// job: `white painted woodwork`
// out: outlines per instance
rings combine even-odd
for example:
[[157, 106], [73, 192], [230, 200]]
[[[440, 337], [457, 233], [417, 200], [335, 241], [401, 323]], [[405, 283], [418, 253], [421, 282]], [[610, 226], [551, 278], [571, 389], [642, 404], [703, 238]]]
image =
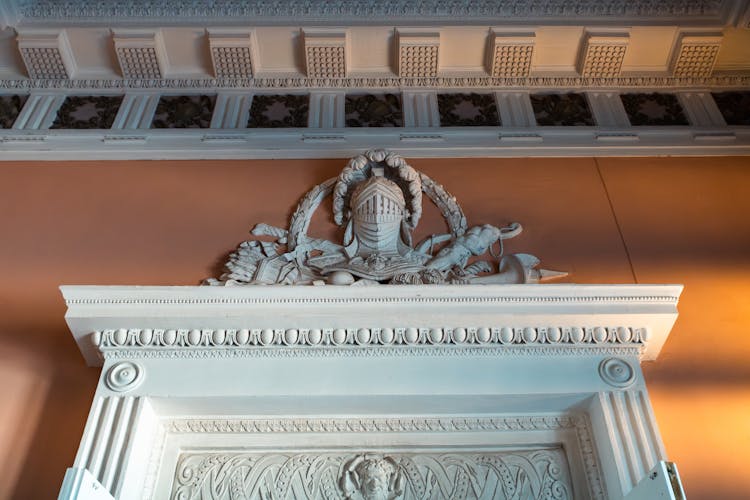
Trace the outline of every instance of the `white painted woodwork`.
[[605, 128], [630, 128], [630, 123], [626, 113], [618, 92], [587, 92], [586, 94], [591, 111], [598, 126]]
[[656, 358], [675, 320], [680, 287], [663, 285], [329, 286], [206, 287], [61, 287], [68, 306], [66, 318], [88, 364], [104, 366], [74, 468], [87, 470], [118, 499], [168, 497], [177, 487], [174, 474], [183, 454], [216, 450], [221, 453], [299, 453], [306, 457], [332, 450], [350, 457], [372, 448], [397, 457], [409, 448], [435, 454], [446, 445], [469, 451], [480, 445], [501, 455], [521, 443], [563, 443], [573, 498], [622, 498], [658, 463], [667, 458], [653, 417], [639, 363]]
[[308, 128], [341, 128], [345, 127], [345, 91], [315, 91], [310, 93], [310, 98], [308, 124]]
[[112, 126], [112, 130], [127, 129], [149, 129], [159, 101], [160, 95], [156, 93], [151, 92], [147, 93], [130, 93], [125, 95]]
[[679, 101], [683, 108], [691, 125], [698, 127], [725, 127], [726, 123], [723, 117], [709, 91], [698, 91], [696, 92], [686, 92], [678, 94]]
[[210, 128], [221, 129], [232, 129], [245, 128], [248, 122], [249, 112], [252, 100], [252, 94], [245, 92], [237, 93], [224, 92], [218, 94], [215, 103]]
[[29, 97], [14, 124], [12, 129], [21, 130], [30, 130], [48, 129], [54, 121], [59, 108], [65, 100], [65, 96], [58, 93], [51, 94], [45, 93], [32, 93]]
[[440, 118], [437, 101], [437, 93], [434, 91], [403, 91], [402, 96], [403, 119], [405, 127], [440, 127]]
[[537, 125], [528, 92], [507, 92], [499, 91], [495, 93], [497, 102], [498, 111], [500, 115], [501, 123], [504, 127], [531, 127]]

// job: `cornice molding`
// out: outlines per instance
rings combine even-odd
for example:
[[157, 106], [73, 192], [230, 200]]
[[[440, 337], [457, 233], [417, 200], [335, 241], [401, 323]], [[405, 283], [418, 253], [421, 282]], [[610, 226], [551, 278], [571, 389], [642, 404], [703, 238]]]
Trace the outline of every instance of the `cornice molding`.
[[708, 77], [624, 76], [612, 78], [568, 77], [537, 77], [509, 78], [477, 76], [415, 78], [403, 78], [387, 76], [336, 78], [310, 78], [290, 75], [283, 77], [243, 79], [211, 79], [207, 78], [163, 79], [0, 79], [0, 89], [18, 91], [48, 90], [95, 91], [112, 91], [137, 89], [211, 91], [226, 89], [243, 89], [294, 90], [307, 91], [317, 89], [411, 89], [483, 89], [492, 90], [553, 89], [582, 90], [662, 88], [677, 89], [704, 88], [746, 88], [750, 86], [750, 75], [723, 75]]
[[[629, 356], [655, 359], [674, 321], [681, 286], [657, 285], [386, 285], [366, 287], [326, 286], [315, 287], [289, 286], [242, 287], [61, 287], [68, 306], [66, 318], [89, 365], [101, 364], [103, 359], [144, 358], [305, 357], [494, 356], [517, 355]], [[396, 325], [387, 318], [399, 318]]]
[[433, 415], [406, 417], [302, 418], [219, 419], [204, 418], [176, 418], [164, 421], [162, 425], [168, 433], [181, 434], [210, 433], [301, 433], [382, 432], [393, 433], [416, 432], [472, 432], [534, 430], [576, 429], [580, 431], [588, 430], [588, 423], [584, 414], [544, 415], [531, 415], [464, 416], [448, 417]]
[[109, 0], [94, 2], [75, 0], [27, 0], [21, 8], [26, 23], [33, 22], [118, 22], [137, 21], [141, 23], [172, 21], [183, 22], [190, 20], [221, 19], [234, 23], [251, 19], [256, 23], [306, 22], [322, 24], [334, 22], [350, 21], [364, 23], [397, 21], [403, 23], [418, 21], [469, 22], [502, 22], [508, 20], [560, 22], [571, 19], [583, 19], [604, 22], [615, 20], [627, 20], [633, 23], [648, 24], [680, 19], [684, 22], [703, 23], [725, 23], [734, 12], [730, 0], [664, 0], [656, 2], [645, 0], [549, 0], [542, 2], [527, 0], [510, 0], [499, 2], [492, 0], [454, 0], [449, 2], [434, 0], [415, 2], [408, 0], [362, 2], [357, 0], [307, 0], [299, 2], [279, 2], [271, 0], [258, 0], [251, 2], [235, 0], [192, 0], [188, 2], [141, 0]]

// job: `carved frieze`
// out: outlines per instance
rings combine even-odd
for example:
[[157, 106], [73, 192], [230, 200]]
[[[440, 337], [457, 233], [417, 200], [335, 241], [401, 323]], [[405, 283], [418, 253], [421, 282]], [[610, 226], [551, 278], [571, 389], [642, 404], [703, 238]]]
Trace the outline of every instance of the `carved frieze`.
[[184, 453], [180, 456], [174, 478], [172, 499], [224, 499], [249, 498], [307, 499], [312, 498], [377, 500], [406, 499], [432, 500], [456, 498], [467, 499], [491, 498], [498, 499], [566, 499], [573, 498], [568, 464], [564, 451], [559, 448], [507, 451], [502, 450], [482, 453], [459, 451], [444, 453], [379, 453], [375, 452], [289, 453]]

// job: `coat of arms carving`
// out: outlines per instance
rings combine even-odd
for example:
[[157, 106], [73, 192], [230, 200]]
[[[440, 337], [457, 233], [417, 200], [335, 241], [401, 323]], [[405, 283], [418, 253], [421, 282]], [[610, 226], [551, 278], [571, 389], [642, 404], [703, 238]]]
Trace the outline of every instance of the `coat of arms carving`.
[[[539, 258], [523, 253], [502, 255], [503, 241], [521, 234], [522, 226], [515, 222], [501, 228], [487, 224], [469, 227], [463, 212], [456, 200], [442, 186], [412, 167], [399, 155], [383, 150], [370, 150], [351, 159], [339, 175], [316, 186], [305, 194], [291, 218], [288, 229], [262, 224], [256, 225], [251, 232], [258, 239], [242, 242], [225, 264], [225, 273], [218, 279], [206, 280], [209, 285], [255, 285], [284, 284], [288, 285], [465, 284], [494, 284], [533, 283], [567, 274], [539, 268]], [[333, 198], [333, 221], [344, 229], [343, 240], [338, 242], [310, 237], [307, 233], [313, 214], [327, 195]], [[424, 196], [439, 208], [449, 232], [432, 235], [415, 244], [411, 237], [421, 218]]]

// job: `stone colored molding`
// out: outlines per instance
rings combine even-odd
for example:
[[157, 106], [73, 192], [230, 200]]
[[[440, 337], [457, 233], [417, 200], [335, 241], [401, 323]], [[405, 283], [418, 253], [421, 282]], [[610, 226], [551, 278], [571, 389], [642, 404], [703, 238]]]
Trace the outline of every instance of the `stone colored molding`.
[[294, 21], [316, 20], [353, 21], [366, 19], [370, 22], [381, 21], [420, 21], [426, 19], [445, 22], [474, 21], [501, 23], [512, 17], [549, 22], [563, 22], [575, 19], [628, 22], [632, 24], [648, 24], [669, 22], [679, 18], [695, 24], [713, 24], [722, 26], [731, 21], [733, 0], [663, 0], [656, 2], [645, 0], [590, 0], [574, 3], [569, 0], [549, 0], [542, 4], [529, 0], [511, 0], [500, 3], [490, 0], [463, 0], [451, 3], [450, 8], [440, 0], [415, 2], [408, 0], [363, 2], [356, 0], [338, 0], [333, 6], [325, 0], [306, 0], [301, 2], [283, 3], [266, 0], [249, 3], [238, 0], [213, 1], [209, 0], [193, 0], [188, 8], [179, 1], [155, 2], [140, 0], [108, 0], [96, 2], [77, 0], [35, 0], [24, 3], [19, 9], [25, 22], [44, 22], [52, 19], [83, 22], [122, 21], [159, 22], [166, 18], [176, 18], [184, 21], [207, 18], [230, 19], [234, 22], [251, 19], [257, 23], [285, 20]]
[[339, 30], [303, 29], [306, 74], [307, 78], [320, 78], [330, 79], [346, 78], [349, 66], [347, 53], [348, 37], [347, 32]]
[[584, 40], [578, 63], [578, 70], [583, 78], [612, 78], [620, 76], [623, 61], [626, 54], [629, 42], [629, 36], [627, 32], [617, 33], [608, 33], [588, 32]]
[[498, 78], [527, 78], [530, 72], [535, 42], [535, 36], [534, 32], [526, 33], [504, 33], [494, 28], [490, 33], [488, 40], [486, 68], [491, 77]]
[[120, 29], [113, 32], [113, 39], [119, 64], [124, 79], [146, 80], [161, 79], [164, 74], [164, 57], [165, 51], [160, 31], [137, 29]]
[[709, 77], [712, 75], [715, 62], [722, 42], [723, 36], [720, 32], [714, 33], [696, 33], [685, 30], [679, 37], [675, 52], [672, 68], [672, 75], [677, 78], [689, 76], [693, 77]]
[[439, 54], [440, 36], [439, 32], [425, 31], [397, 30], [397, 73], [402, 78], [433, 78], [437, 76], [439, 68]]
[[249, 79], [253, 77], [254, 61], [257, 61], [257, 43], [254, 30], [246, 30], [215, 28], [209, 28], [207, 31], [214, 76], [218, 79]]
[[75, 75], [75, 62], [68, 38], [64, 30], [24, 30], [19, 33], [17, 38], [19, 50], [29, 76], [32, 79], [59, 80], [66, 80]]

